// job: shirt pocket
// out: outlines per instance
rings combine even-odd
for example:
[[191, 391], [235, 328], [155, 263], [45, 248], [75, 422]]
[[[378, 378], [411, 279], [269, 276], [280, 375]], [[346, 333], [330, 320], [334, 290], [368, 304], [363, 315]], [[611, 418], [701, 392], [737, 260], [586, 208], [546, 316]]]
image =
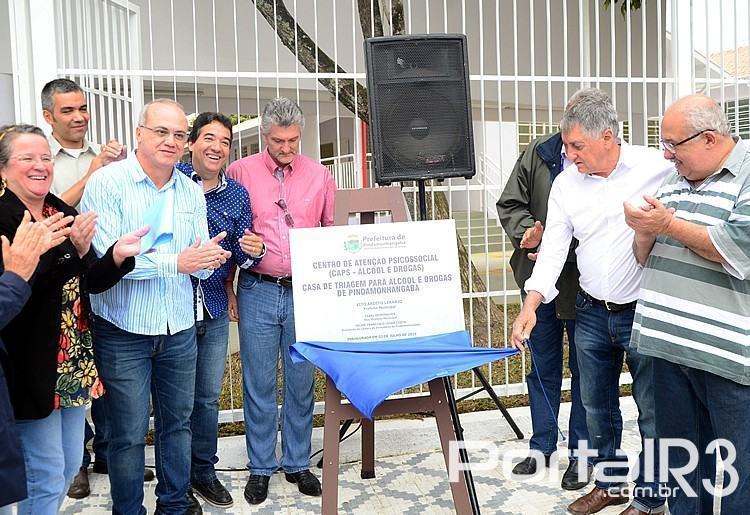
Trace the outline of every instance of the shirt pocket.
[[173, 239], [173, 244], [178, 251], [194, 243], [196, 239], [196, 228], [201, 221], [197, 219], [195, 213], [187, 211], [176, 211], [174, 216]]

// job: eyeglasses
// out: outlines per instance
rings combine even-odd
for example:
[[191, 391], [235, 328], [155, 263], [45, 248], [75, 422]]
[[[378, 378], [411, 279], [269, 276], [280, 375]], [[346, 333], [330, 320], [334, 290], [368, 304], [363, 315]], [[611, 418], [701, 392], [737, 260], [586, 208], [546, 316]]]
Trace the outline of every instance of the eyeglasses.
[[670, 152], [670, 153], [674, 153], [676, 148], [677, 147], [694, 139], [706, 132], [714, 130], [712, 129], [704, 129], [676, 143], [673, 143], [662, 140], [660, 140], [661, 145], [663, 149]]
[[39, 160], [43, 165], [48, 165], [53, 163], [53, 159], [51, 155], [47, 154], [37, 156], [29, 154], [22, 154], [24, 155], [12, 156], [11, 158], [25, 165], [32, 165]]
[[285, 222], [288, 227], [294, 227], [294, 220], [291, 214], [289, 213], [287, 205], [284, 199], [282, 198], [275, 202], [274, 203], [284, 211], [284, 216]]
[[163, 140], [167, 138], [172, 135], [175, 141], [180, 143], [184, 143], [188, 137], [188, 133], [183, 131], [171, 131], [163, 127], [157, 127], [153, 128], [143, 125], [139, 125], [139, 127], [146, 129], [152, 132], [159, 138]]

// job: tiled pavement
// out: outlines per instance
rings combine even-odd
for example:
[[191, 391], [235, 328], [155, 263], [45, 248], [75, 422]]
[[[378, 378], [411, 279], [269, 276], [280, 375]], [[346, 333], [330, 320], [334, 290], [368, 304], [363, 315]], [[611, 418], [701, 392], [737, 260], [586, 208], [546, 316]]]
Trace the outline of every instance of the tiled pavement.
[[[421, 420], [389, 420], [376, 422], [376, 479], [361, 480], [358, 459], [359, 433], [342, 443], [339, 483], [339, 512], [354, 514], [393, 514], [454, 513], [449, 484], [433, 418]], [[508, 479], [510, 466], [497, 465], [488, 470], [474, 471], [476, 490], [483, 514], [566, 514], [566, 506], [587, 490], [568, 492], [559, 489], [559, 479], [567, 465], [564, 444], [558, 446], [563, 456], [556, 467], [535, 479], [516, 481]], [[235, 500], [234, 506], [225, 510], [203, 504], [204, 514], [280, 513], [297, 514], [320, 513], [320, 498], [305, 497], [298, 493], [295, 485], [287, 483], [281, 473], [271, 478], [268, 500], [259, 506], [251, 506], [243, 499], [243, 489], [248, 475], [244, 467], [246, 459], [243, 436], [220, 439], [218, 467], [229, 470], [219, 472], [219, 477], [230, 490]], [[524, 454], [529, 440], [517, 440], [498, 410], [461, 415], [466, 439], [491, 442], [498, 446], [500, 456], [516, 453]], [[107, 476], [90, 473], [93, 494], [81, 501], [67, 500], [62, 509], [63, 514], [102, 514], [111, 512]], [[622, 399], [624, 422], [623, 447], [630, 451], [637, 451], [639, 444], [636, 421], [637, 410], [631, 397]], [[514, 419], [527, 437], [530, 433], [530, 420], [527, 407], [510, 409]], [[151, 514], [155, 505], [154, 482], [145, 485], [145, 506]], [[475, 463], [480, 463], [487, 454], [477, 450], [470, 450], [470, 456]], [[569, 403], [561, 407], [561, 426], [566, 429]], [[315, 429], [313, 449], [321, 448], [322, 430]], [[623, 506], [602, 510], [602, 515], [617, 515]], [[147, 463], [153, 463], [153, 448], [147, 448]]]

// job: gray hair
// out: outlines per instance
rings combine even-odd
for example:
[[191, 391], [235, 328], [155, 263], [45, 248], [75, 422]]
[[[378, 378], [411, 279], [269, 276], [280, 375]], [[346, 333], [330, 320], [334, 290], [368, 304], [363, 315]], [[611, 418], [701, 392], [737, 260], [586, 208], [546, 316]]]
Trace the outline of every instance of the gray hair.
[[693, 103], [684, 109], [685, 124], [691, 133], [696, 133], [705, 130], [711, 130], [716, 132], [723, 136], [729, 137], [731, 135], [729, 123], [724, 112], [719, 104], [714, 100], [706, 97], [707, 101]]
[[178, 102], [172, 99], [166, 98], [157, 98], [144, 105], [140, 112], [138, 120], [138, 125], [142, 126], [145, 125], [149, 109], [156, 104], [163, 104], [172, 105], [180, 109], [184, 114], [184, 107]]
[[600, 137], [607, 129], [611, 130], [614, 137], [618, 137], [619, 127], [617, 113], [608, 94], [600, 89], [592, 88], [578, 90], [570, 99], [560, 123], [560, 128], [563, 133], [570, 131], [576, 125], [580, 127], [586, 135], [596, 138]]
[[28, 124], [13, 124], [0, 127], [0, 169], [7, 167], [12, 149], [12, 143], [17, 137], [23, 134], [31, 134], [39, 136], [46, 140], [46, 137], [44, 133], [39, 127]]
[[280, 97], [273, 100], [265, 106], [261, 118], [261, 123], [260, 128], [262, 134], [268, 134], [271, 130], [273, 126], [289, 127], [295, 125], [299, 125], [300, 129], [304, 129], [305, 121], [304, 115], [301, 109], [297, 103], [287, 98]]
[[61, 78], [63, 79], [55, 79], [45, 84], [41, 93], [41, 101], [42, 109], [46, 111], [53, 112], [54, 108], [54, 95], [60, 93], [83, 92], [82, 88], [72, 80]]

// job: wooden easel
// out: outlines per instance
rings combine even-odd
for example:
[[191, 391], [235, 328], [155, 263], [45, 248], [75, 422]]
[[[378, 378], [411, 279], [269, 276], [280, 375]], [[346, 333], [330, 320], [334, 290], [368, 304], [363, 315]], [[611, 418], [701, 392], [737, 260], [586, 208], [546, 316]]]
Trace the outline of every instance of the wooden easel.
[[[362, 464], [361, 475], [363, 479], [375, 477], [374, 466], [374, 420], [368, 420], [350, 403], [342, 403], [340, 391], [327, 375], [325, 399], [322, 514], [328, 515], [338, 512], [339, 431], [342, 421], [357, 419], [362, 420]], [[386, 400], [374, 411], [374, 417], [380, 416], [421, 412], [434, 413], [447, 471], [450, 462], [449, 441], [457, 439], [449, 406], [446, 382], [441, 379], [429, 380], [429, 394], [416, 397]], [[375, 212], [390, 211], [394, 222], [407, 221], [407, 212], [400, 189], [395, 187], [336, 191], [335, 225], [347, 225], [350, 213], [360, 213], [360, 220], [373, 222]], [[473, 514], [469, 493], [469, 488], [464, 474], [458, 474], [458, 481], [450, 483], [455, 509], [459, 515]]]

